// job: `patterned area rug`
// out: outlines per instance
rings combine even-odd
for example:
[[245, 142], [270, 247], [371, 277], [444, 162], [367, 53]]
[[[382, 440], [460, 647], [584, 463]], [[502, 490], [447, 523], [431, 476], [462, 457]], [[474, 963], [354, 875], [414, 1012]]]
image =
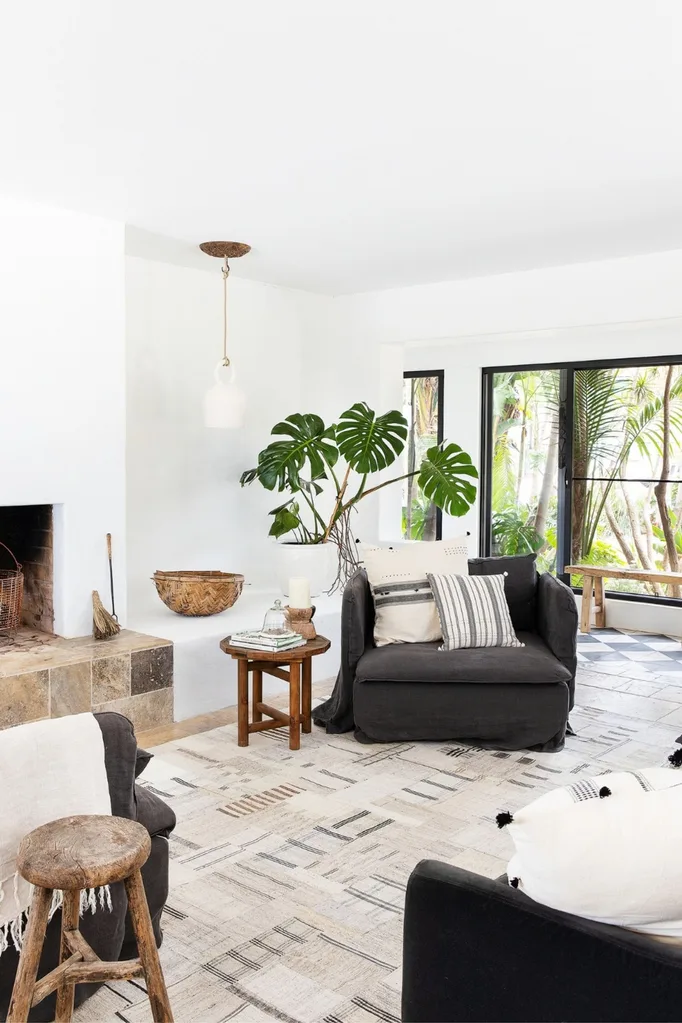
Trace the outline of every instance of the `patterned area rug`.
[[[500, 809], [515, 810], [547, 789], [611, 770], [664, 765], [682, 725], [682, 681], [648, 672], [645, 680], [636, 662], [624, 658], [579, 671], [578, 706], [571, 718], [576, 733], [560, 754], [490, 752], [450, 742], [361, 746], [350, 736], [328, 736], [318, 729], [303, 738], [300, 752], [290, 753], [284, 729], [252, 735], [249, 749], [238, 748], [234, 724], [160, 746], [141, 780], [175, 807], [179, 823], [171, 842], [171, 894], [164, 920], [165, 939], [161, 955], [177, 1023], [296, 1021], [303, 1023], [399, 1023], [402, 910], [406, 882], [413, 867], [423, 856], [444, 860], [492, 877], [503, 873], [510, 853], [510, 839], [493, 821]], [[142, 986], [136, 983], [109, 984], [77, 1012], [78, 1023], [101, 1020], [140, 1023], [152, 1020]]]

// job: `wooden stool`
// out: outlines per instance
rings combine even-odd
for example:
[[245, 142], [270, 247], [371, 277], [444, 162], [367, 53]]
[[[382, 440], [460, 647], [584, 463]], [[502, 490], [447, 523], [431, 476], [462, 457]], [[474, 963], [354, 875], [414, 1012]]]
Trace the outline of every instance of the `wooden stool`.
[[[75, 983], [100, 983], [109, 980], [128, 980], [144, 976], [155, 1023], [172, 1023], [172, 1014], [154, 937], [140, 870], [150, 854], [151, 840], [147, 830], [139, 823], [118, 817], [93, 815], [66, 817], [38, 828], [22, 839], [17, 858], [18, 873], [35, 887], [6, 1023], [27, 1023], [30, 1008], [56, 990], [56, 1022], [66, 1023], [72, 1019]], [[116, 962], [102, 962], [81, 934], [79, 926], [81, 890], [120, 882], [124, 882], [139, 953], [139, 959]], [[63, 891], [60, 964], [37, 983], [36, 979], [54, 889]]]
[[[289, 728], [289, 746], [291, 750], [300, 750], [300, 731], [310, 734], [312, 726], [312, 678], [311, 661], [313, 656], [326, 652], [331, 644], [328, 639], [319, 635], [304, 645], [285, 651], [278, 652], [249, 649], [232, 644], [229, 636], [220, 642], [221, 649], [238, 661], [238, 746], [248, 746], [248, 737], [250, 733], [284, 726]], [[290, 689], [289, 715], [262, 702], [262, 677], [264, 673], [288, 682]], [[253, 677], [253, 696], [252, 721], [249, 723], [249, 672]], [[263, 721], [263, 713], [271, 720]]]

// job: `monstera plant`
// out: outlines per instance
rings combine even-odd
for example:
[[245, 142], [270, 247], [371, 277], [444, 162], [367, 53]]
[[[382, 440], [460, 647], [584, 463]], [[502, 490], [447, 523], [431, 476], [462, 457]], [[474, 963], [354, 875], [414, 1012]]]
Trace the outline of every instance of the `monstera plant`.
[[275, 439], [259, 454], [257, 466], [244, 472], [240, 482], [244, 486], [256, 481], [268, 490], [286, 494], [287, 498], [271, 511], [270, 535], [279, 538], [289, 535], [291, 543], [310, 545], [332, 542], [339, 550], [339, 569], [335, 585], [341, 585], [358, 564], [350, 526], [350, 515], [360, 502], [373, 493], [413, 476], [426, 498], [449, 515], [461, 516], [471, 507], [476, 495], [475, 479], [479, 476], [469, 455], [456, 444], [447, 443], [429, 448], [417, 469], [371, 485], [372, 477], [393, 465], [404, 450], [408, 435], [406, 418], [396, 409], [379, 416], [363, 401], [343, 412], [336, 423], [327, 426], [318, 415], [295, 413], [273, 427], [271, 433]]

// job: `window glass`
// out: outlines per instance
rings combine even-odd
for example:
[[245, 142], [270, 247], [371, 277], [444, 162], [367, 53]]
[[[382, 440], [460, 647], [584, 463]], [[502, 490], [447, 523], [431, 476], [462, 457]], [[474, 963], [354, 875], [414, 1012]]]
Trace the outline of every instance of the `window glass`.
[[[408, 439], [405, 451], [405, 472], [414, 472], [419, 466], [427, 450], [442, 440], [442, 373], [428, 374], [407, 374], [404, 379], [403, 411], [408, 423]], [[418, 485], [416, 475], [404, 481], [402, 507], [402, 539], [434, 541], [441, 538], [441, 513], [433, 503], [427, 500]]]
[[530, 370], [529, 371], [494, 373], [491, 433], [493, 441], [491, 493], [492, 514], [491, 527], [491, 553], [499, 555], [537, 553], [540, 570], [555, 570], [557, 539], [557, 474], [559, 431], [559, 370]]

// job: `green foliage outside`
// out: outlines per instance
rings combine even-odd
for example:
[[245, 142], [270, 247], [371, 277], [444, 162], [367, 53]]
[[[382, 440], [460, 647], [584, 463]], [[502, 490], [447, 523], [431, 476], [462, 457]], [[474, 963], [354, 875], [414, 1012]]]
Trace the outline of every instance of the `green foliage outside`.
[[[682, 373], [678, 366], [578, 370], [574, 378], [574, 408], [571, 561], [584, 563], [679, 571], [682, 564], [682, 471]], [[494, 552], [508, 554], [536, 551], [540, 569], [554, 570], [556, 561], [559, 371], [531, 371], [496, 374], [494, 383], [493, 428], [492, 531]], [[631, 581], [609, 581], [609, 588], [681, 596], [677, 589]]]
[[[407, 472], [412, 471], [419, 463], [428, 449], [438, 444], [439, 381], [437, 376], [420, 376], [404, 379], [404, 413], [408, 424], [407, 457]], [[417, 478], [413, 475], [406, 479], [403, 486], [402, 535], [404, 539], [434, 541], [437, 537], [437, 522], [436, 505], [423, 491]]]

